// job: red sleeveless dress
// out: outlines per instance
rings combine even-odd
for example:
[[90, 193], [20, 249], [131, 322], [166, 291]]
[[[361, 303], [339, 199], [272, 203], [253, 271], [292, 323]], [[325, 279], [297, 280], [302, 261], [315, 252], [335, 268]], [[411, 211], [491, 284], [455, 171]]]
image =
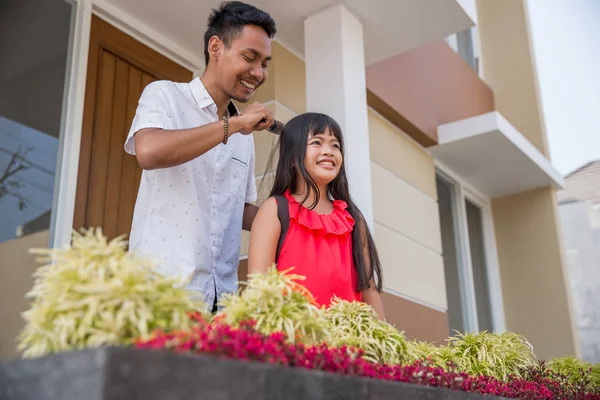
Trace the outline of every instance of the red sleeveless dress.
[[284, 196], [288, 199], [290, 220], [288, 231], [280, 251], [277, 269], [282, 270], [294, 267], [291, 273], [305, 276], [306, 280], [298, 282], [307, 288], [315, 298], [318, 305], [328, 307], [333, 296], [349, 301], [362, 301], [361, 293], [356, 291], [358, 279], [352, 258], [352, 239], [351, 235], [355, 222], [347, 210], [347, 204], [342, 200], [333, 200], [333, 211], [329, 214], [320, 214], [301, 205], [287, 191]]

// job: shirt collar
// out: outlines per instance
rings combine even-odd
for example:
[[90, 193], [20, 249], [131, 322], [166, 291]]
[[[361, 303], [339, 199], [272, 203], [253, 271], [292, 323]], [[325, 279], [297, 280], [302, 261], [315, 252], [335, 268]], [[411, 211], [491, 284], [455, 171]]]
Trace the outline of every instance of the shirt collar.
[[230, 101], [227, 108], [228, 110], [229, 116], [234, 116], [239, 114], [239, 110], [233, 101]]
[[[192, 94], [196, 102], [200, 108], [209, 108], [215, 113], [217, 112], [216, 105], [200, 79], [200, 77], [197, 77], [190, 82], [190, 86]], [[228, 112], [230, 116], [237, 115], [240, 113], [236, 105], [231, 101], [230, 102], [227, 107]]]

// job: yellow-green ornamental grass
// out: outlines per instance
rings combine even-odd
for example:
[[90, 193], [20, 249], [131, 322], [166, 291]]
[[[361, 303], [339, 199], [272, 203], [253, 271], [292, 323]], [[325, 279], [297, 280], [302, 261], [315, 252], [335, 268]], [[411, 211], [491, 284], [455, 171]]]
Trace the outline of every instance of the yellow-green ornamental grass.
[[[121, 237], [108, 242], [99, 229], [74, 234], [71, 248], [33, 250], [45, 264], [36, 271], [33, 289], [26, 295], [33, 300], [31, 309], [23, 314], [27, 324], [19, 337], [19, 348], [27, 358], [65, 351], [108, 345], [128, 345], [135, 339], [147, 339], [153, 330], [188, 330], [191, 322], [187, 314], [194, 310], [205, 310], [204, 304], [191, 298], [191, 293], [183, 288], [184, 282], [155, 273], [155, 265], [126, 251], [126, 243]], [[235, 327], [246, 321], [255, 321], [254, 329], [264, 334], [284, 332], [288, 341], [310, 344], [326, 343], [331, 346], [346, 346], [362, 350], [366, 360], [392, 365], [408, 363], [418, 359], [428, 359], [432, 364], [445, 368], [451, 361], [459, 370], [472, 374], [491, 375], [503, 380], [536, 361], [530, 345], [520, 336], [509, 333], [499, 335], [484, 333], [460, 335], [449, 339], [447, 345], [437, 346], [422, 342], [408, 342], [402, 332], [379, 318], [368, 304], [335, 299], [327, 310], [317, 308], [311, 294], [300, 284], [304, 277], [272, 267], [264, 274], [252, 274], [241, 294], [226, 295], [221, 302], [222, 310], [216, 318]]]
[[448, 338], [446, 344], [437, 346], [426, 342], [413, 341], [408, 343], [408, 357], [411, 361], [426, 360], [431, 365], [448, 370], [450, 363], [457, 370], [473, 376], [483, 375], [492, 376], [502, 381], [507, 381], [510, 375], [520, 376], [526, 368], [537, 365], [538, 361], [529, 342], [523, 337], [514, 333], [506, 332], [502, 334], [484, 332], [463, 334], [456, 332], [456, 336]]
[[567, 376], [570, 382], [582, 384], [584, 379], [585, 378], [589, 379], [588, 388], [586, 389], [591, 389], [595, 387], [600, 387], [600, 363], [593, 364], [571, 356], [564, 356], [566, 357], [552, 358], [547, 364], [549, 369], [557, 373]]
[[126, 345], [136, 338], [147, 338], [154, 329], [170, 330], [175, 329], [184, 330], [189, 328], [190, 322], [187, 313], [199, 309], [204, 310], [202, 303], [192, 299], [182, 286], [184, 282], [165, 277], [154, 271], [154, 265], [145, 259], [137, 257], [126, 251], [126, 242], [119, 237], [109, 242], [99, 229], [73, 233], [72, 247], [64, 249], [36, 249], [31, 252], [40, 255], [39, 261], [45, 263], [34, 273], [34, 285], [27, 297], [33, 299], [31, 309], [22, 314], [27, 324], [18, 339], [18, 347], [25, 357], [34, 357], [64, 351], [107, 345]]
[[[74, 234], [71, 248], [32, 250], [44, 264], [34, 273], [34, 287], [26, 296], [32, 299], [31, 309], [23, 314], [26, 324], [18, 339], [18, 347], [25, 357], [36, 357], [58, 352], [110, 345], [128, 345], [137, 339], [147, 340], [154, 331], [188, 331], [193, 323], [187, 314], [198, 310], [209, 320], [204, 303], [191, 297], [192, 293], [184, 289], [184, 281], [166, 277], [155, 271], [155, 265], [126, 251], [126, 242], [120, 237], [109, 242], [99, 229]], [[363, 351], [363, 357], [371, 362], [387, 364], [408, 364], [420, 359], [446, 370], [451, 363], [456, 370], [475, 376], [486, 375], [505, 381], [512, 375], [519, 375], [527, 368], [538, 364], [531, 345], [522, 336], [509, 332], [499, 334], [484, 332], [463, 334], [458, 333], [444, 344], [437, 346], [431, 343], [407, 340], [403, 333], [379, 318], [369, 305], [359, 302], [348, 302], [335, 298], [328, 309], [318, 309], [312, 296], [300, 283], [305, 277], [276, 269], [273, 265], [266, 274], [252, 274], [240, 294], [226, 295], [221, 302], [222, 309], [213, 322], [223, 322], [236, 327], [245, 322], [255, 321], [254, 329], [264, 334], [283, 332], [290, 343], [325, 344], [337, 347], [345, 346]], [[550, 360], [548, 366], [551, 370], [568, 375], [572, 381], [582, 381], [587, 375], [591, 387], [600, 383], [600, 364], [593, 365], [571, 357]]]
[[373, 308], [363, 302], [350, 302], [334, 299], [331, 307], [326, 310], [318, 309], [313, 303], [311, 294], [300, 284], [304, 277], [293, 274], [288, 270], [279, 272], [274, 265], [264, 274], [251, 274], [246, 286], [240, 295], [226, 295], [221, 302], [223, 309], [216, 318], [235, 327], [246, 321], [255, 321], [254, 329], [264, 334], [283, 332], [289, 342], [299, 341], [303, 343], [316, 344], [324, 342], [333, 347], [347, 346], [363, 350], [365, 359], [374, 362], [390, 364], [400, 364], [406, 357], [406, 340], [403, 334], [387, 323], [378, 319]]
[[325, 342], [329, 338], [327, 329], [322, 313], [313, 303], [311, 294], [299, 283], [305, 277], [293, 274], [288, 270], [279, 272], [273, 265], [265, 274], [251, 274], [245, 287], [240, 295], [225, 295], [220, 304], [225, 308], [216, 317], [235, 327], [246, 321], [255, 321], [254, 329], [264, 334], [271, 334], [275, 332], [282, 332], [286, 334], [286, 339], [290, 342], [298, 341], [313, 344]]
[[528, 367], [537, 365], [538, 361], [533, 352], [533, 347], [523, 336], [510, 332], [499, 334], [484, 332], [464, 334], [459, 333], [455, 336], [448, 339], [449, 346], [454, 356], [453, 361], [458, 369], [474, 376], [479, 375], [493, 376], [502, 381], [507, 381], [509, 375], [521, 376], [521, 372]]
[[358, 348], [364, 351], [363, 357], [372, 362], [392, 365], [403, 363], [407, 358], [407, 341], [403, 334], [386, 322], [379, 320], [373, 308], [363, 302], [349, 302], [338, 299], [333, 299], [331, 307], [324, 312], [326, 317], [331, 338], [330, 344], [337, 347], [345, 345]]
[[409, 341], [407, 347], [408, 358], [410, 361], [427, 360], [431, 366], [447, 369], [449, 363], [453, 363], [455, 357], [449, 346], [437, 346], [433, 343], [415, 340], [416, 341]]

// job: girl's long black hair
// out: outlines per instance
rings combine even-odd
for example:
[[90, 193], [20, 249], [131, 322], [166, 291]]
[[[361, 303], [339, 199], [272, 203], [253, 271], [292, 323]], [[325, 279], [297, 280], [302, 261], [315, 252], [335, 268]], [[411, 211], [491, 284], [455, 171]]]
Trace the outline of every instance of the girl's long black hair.
[[[313, 209], [317, 205], [320, 194], [319, 188], [307, 171], [304, 164], [307, 142], [310, 134], [317, 135], [329, 130], [339, 142], [342, 155], [344, 155], [344, 142], [341, 128], [333, 118], [321, 113], [305, 113], [291, 119], [285, 126], [279, 140], [278, 154], [272, 153], [266, 171], [272, 171], [271, 167], [276, 156], [278, 156], [276, 172], [274, 182], [270, 196], [282, 195], [289, 189], [291, 193], [296, 193], [299, 189], [298, 174], [306, 182], [307, 188], [305, 197], [300, 203], [306, 202], [311, 193], [315, 193], [315, 202], [306, 208]], [[358, 275], [358, 284], [357, 291], [362, 291], [370, 288], [370, 281], [374, 279], [378, 292], [382, 287], [382, 272], [379, 258], [373, 238], [367, 226], [363, 215], [350, 197], [348, 181], [345, 170], [345, 163], [342, 163], [340, 171], [336, 178], [328, 184], [327, 188], [330, 198], [346, 202], [348, 206], [347, 210], [356, 222], [355, 227], [352, 232], [352, 251], [353, 263]], [[370, 269], [366, 262], [363, 250], [366, 246], [370, 261]], [[366, 234], [361, 236], [361, 230]]]

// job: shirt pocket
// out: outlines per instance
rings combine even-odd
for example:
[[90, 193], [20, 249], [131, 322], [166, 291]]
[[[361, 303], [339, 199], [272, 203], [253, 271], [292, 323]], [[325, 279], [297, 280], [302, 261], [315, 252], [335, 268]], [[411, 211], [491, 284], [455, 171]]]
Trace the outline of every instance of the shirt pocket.
[[246, 187], [249, 171], [249, 163], [247, 159], [242, 155], [238, 152], [234, 152], [232, 156], [231, 163], [231, 169], [230, 167], [231, 174], [229, 178], [229, 190], [231, 194], [235, 195], [236, 198], [241, 198], [245, 197]]

